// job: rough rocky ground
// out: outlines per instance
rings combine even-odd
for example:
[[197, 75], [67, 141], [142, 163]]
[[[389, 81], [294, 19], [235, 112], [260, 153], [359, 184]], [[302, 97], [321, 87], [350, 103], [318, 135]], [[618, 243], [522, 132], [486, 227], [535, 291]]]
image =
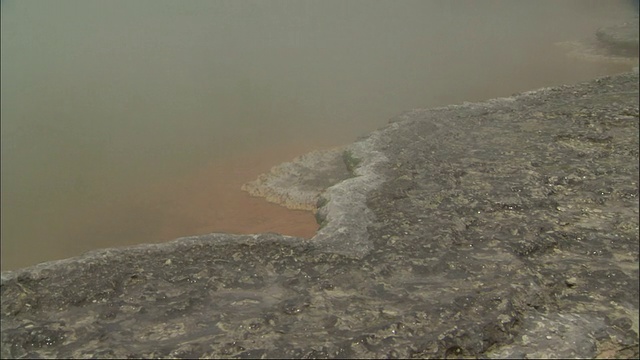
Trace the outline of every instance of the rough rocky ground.
[[78, 258], [42, 264], [22, 270], [1, 273], [1, 357], [114, 357], [238, 357], [365, 358], [378, 357], [438, 358], [473, 357], [551, 357], [638, 357], [639, 265], [639, 144], [638, 71], [575, 85], [543, 89], [504, 99], [403, 113], [385, 127], [347, 148], [341, 157], [352, 176], [328, 188], [319, 199], [317, 217], [323, 228], [309, 241], [275, 234], [247, 235], [217, 234], [179, 239], [169, 243], [95, 251]]

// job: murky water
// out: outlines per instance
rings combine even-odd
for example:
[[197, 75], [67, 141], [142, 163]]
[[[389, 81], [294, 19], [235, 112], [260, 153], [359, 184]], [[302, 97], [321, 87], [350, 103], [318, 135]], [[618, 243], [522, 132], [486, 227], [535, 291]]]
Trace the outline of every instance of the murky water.
[[485, 99], [544, 86], [568, 83], [627, 70], [622, 66], [576, 62], [567, 58], [552, 44], [556, 41], [589, 37], [597, 27], [611, 23], [630, 11], [626, 1], [347, 1], [18, 1], [1, 1], [1, 50], [2, 270], [80, 254], [94, 248], [163, 241], [181, 236], [217, 231], [250, 233], [268, 231], [311, 237], [316, 227], [312, 214], [286, 210], [240, 192], [240, 186], [276, 164], [310, 150], [348, 143], [385, 123], [388, 118], [406, 109]]

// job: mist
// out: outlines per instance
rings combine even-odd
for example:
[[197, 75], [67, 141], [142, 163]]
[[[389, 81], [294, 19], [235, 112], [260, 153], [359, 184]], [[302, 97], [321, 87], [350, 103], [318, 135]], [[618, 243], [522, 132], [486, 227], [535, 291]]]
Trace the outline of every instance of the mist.
[[632, 15], [630, 2], [586, 0], [491, 1], [372, 1], [368, 0], [268, 1], [174, 1], [152, 0], [126, 1], [8, 1], [1, 2], [1, 120], [2, 270], [75, 255], [94, 248], [162, 241], [209, 231], [275, 231], [298, 236], [311, 236], [315, 225], [312, 214], [284, 210], [240, 192], [240, 185], [280, 162], [311, 150], [346, 144], [384, 125], [388, 119], [404, 110], [493, 98], [542, 87], [576, 82], [628, 70], [624, 66], [583, 62], [567, 58], [555, 42], [589, 38], [596, 29]]

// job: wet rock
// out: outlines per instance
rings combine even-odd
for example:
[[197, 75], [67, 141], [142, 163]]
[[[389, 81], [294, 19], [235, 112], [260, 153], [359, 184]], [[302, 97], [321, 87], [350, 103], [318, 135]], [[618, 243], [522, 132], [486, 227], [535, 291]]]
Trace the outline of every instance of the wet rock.
[[243, 190], [254, 196], [263, 197], [268, 201], [284, 206], [291, 209], [315, 211], [319, 195], [329, 187], [346, 179], [351, 176], [347, 165], [343, 160], [344, 149], [339, 148], [310, 152], [292, 160], [273, 167], [268, 173], [260, 175], [258, 179], [247, 183], [242, 186]]

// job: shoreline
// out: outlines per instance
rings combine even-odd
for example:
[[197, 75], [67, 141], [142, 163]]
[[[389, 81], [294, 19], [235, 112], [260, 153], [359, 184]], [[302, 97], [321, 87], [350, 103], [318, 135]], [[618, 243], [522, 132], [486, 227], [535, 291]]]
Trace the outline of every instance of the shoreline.
[[[328, 357], [377, 357], [392, 353], [400, 357], [442, 357], [452, 353], [487, 357], [551, 356], [596, 357], [603, 354], [634, 358], [638, 353], [638, 287], [638, 135], [638, 72], [633, 72], [575, 84], [530, 91], [508, 98], [429, 109], [416, 109], [397, 116], [390, 124], [349, 146], [356, 175], [328, 188], [319, 214], [323, 226], [312, 240], [272, 234], [241, 235], [213, 234], [181, 238], [168, 243], [99, 250], [78, 257], [2, 274], [3, 357], [22, 356], [33, 350], [44, 356], [67, 357], [105, 356], [168, 357], [171, 353], [196, 356], [300, 357], [324, 354]], [[35, 333], [46, 334], [45, 344], [19, 347]], [[92, 340], [108, 329], [111, 336], [97, 344]], [[370, 346], [361, 347], [363, 335]]]

